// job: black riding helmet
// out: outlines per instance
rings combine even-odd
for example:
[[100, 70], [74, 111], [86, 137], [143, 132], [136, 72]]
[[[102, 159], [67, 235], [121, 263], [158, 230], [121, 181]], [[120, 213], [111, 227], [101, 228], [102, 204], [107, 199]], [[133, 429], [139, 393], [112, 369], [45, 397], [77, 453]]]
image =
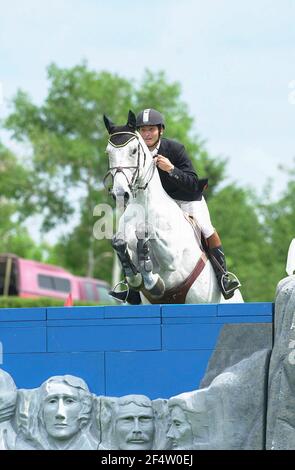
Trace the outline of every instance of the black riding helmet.
[[164, 130], [165, 126], [164, 119], [161, 113], [154, 109], [150, 108], [151, 109], [145, 109], [138, 114], [136, 120], [136, 124], [137, 128], [144, 126], [161, 126]]

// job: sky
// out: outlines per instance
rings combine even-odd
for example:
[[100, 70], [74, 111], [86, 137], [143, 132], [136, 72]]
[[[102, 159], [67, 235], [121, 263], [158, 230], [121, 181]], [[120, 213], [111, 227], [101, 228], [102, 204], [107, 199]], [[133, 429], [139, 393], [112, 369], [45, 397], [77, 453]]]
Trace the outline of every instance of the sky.
[[[155, 72], [163, 69], [169, 82], [177, 81], [181, 84], [182, 100], [186, 102], [195, 121], [194, 129], [205, 142], [209, 154], [228, 158], [227, 173], [229, 181], [235, 181], [244, 186], [250, 185], [258, 189], [263, 187], [271, 176], [274, 180], [274, 196], [283, 189], [289, 177], [278, 170], [278, 165], [295, 166], [294, 130], [295, 118], [295, 0], [171, 0], [128, 1], [118, 0], [25, 0], [0, 0], [0, 119], [9, 114], [9, 102], [20, 87], [39, 105], [47, 94], [46, 67], [53, 62], [62, 67], [71, 67], [86, 59], [90, 68], [100, 71], [107, 70], [126, 78], [140, 80], [146, 67]], [[8, 135], [0, 130], [0, 139], [14, 150], [19, 151]]]

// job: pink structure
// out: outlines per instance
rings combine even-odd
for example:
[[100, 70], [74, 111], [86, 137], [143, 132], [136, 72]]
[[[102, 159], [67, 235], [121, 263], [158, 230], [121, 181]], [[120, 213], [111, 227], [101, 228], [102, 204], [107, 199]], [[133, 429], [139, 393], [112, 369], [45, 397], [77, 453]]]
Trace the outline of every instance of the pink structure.
[[110, 298], [108, 295], [109, 286], [105, 281], [92, 278], [75, 276], [68, 271], [61, 267], [21, 258], [13, 254], [0, 254], [0, 295], [12, 295], [22, 297], [49, 297], [66, 299], [70, 292], [73, 300], [82, 300], [105, 301], [110, 302]]

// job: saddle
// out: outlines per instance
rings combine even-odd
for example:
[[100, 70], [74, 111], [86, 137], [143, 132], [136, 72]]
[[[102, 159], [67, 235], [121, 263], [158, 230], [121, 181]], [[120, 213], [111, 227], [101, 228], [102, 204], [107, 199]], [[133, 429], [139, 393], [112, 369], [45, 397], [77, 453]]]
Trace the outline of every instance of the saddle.
[[183, 214], [186, 219], [190, 224], [194, 232], [196, 240], [197, 240], [198, 244], [202, 251], [208, 255], [208, 245], [200, 226], [197, 220], [192, 216], [184, 212]]

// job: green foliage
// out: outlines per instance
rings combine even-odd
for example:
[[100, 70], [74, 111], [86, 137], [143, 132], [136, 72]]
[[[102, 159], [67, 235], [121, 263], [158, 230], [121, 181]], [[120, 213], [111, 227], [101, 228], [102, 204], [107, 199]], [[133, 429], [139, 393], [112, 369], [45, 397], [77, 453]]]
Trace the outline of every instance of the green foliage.
[[97, 73], [88, 70], [84, 64], [70, 69], [60, 69], [52, 64], [48, 69], [49, 89], [48, 95], [42, 106], [35, 106], [24, 92], [19, 91], [13, 101], [14, 111], [6, 121], [7, 128], [12, 130], [14, 138], [20, 141], [28, 141], [32, 147], [32, 164], [35, 176], [34, 191], [37, 196], [38, 212], [43, 214], [43, 229], [47, 231], [62, 222], [67, 222], [76, 210], [74, 193], [89, 195], [101, 189], [102, 178], [107, 168], [107, 160], [105, 156], [106, 134], [102, 119], [103, 113], [111, 113], [114, 118], [119, 120], [126, 119], [126, 109], [129, 109], [131, 102], [131, 86], [128, 81], [106, 72]]
[[269, 245], [265, 242], [264, 231], [252, 202], [249, 192], [234, 185], [223, 188], [211, 201], [209, 207], [213, 224], [217, 229], [221, 237], [227, 261], [228, 269], [236, 274], [239, 278], [242, 284], [241, 290], [245, 301], [272, 301], [274, 297], [275, 288], [279, 278], [274, 278], [270, 269], [271, 258]]
[[88, 275], [92, 277], [105, 280], [111, 284], [112, 280], [112, 268], [114, 253], [109, 240], [105, 239], [96, 241], [91, 230], [93, 225], [92, 217], [89, 221], [89, 216], [94, 212], [83, 209], [81, 216], [81, 222], [70, 234], [62, 236], [51, 251], [50, 262], [54, 264], [60, 264], [68, 269], [74, 274], [83, 276]]
[[269, 248], [269, 258], [268, 262], [269, 270], [272, 274], [273, 282], [280, 279], [286, 275], [285, 269], [288, 249], [291, 241], [295, 236], [295, 157], [294, 159], [294, 168], [284, 169], [288, 176], [289, 182], [279, 198], [275, 202], [269, 199], [270, 195], [265, 191], [265, 197], [262, 196], [257, 202], [258, 211], [263, 228], [264, 236], [266, 243]]
[[36, 259], [41, 259], [42, 253], [42, 249], [37, 247], [29, 235], [27, 230], [21, 225], [21, 221], [25, 218], [24, 213], [26, 212], [25, 205], [26, 198], [30, 191], [32, 178], [30, 172], [21, 163], [13, 153], [9, 150], [0, 142], [0, 211], [1, 215], [0, 232], [0, 252], [7, 252], [16, 253], [20, 256], [33, 257]]
[[29, 174], [20, 163], [17, 159], [15, 155], [9, 150], [0, 142], [0, 188], [1, 196], [11, 200], [17, 201], [22, 198], [23, 194], [23, 185], [24, 181], [28, 178]]

